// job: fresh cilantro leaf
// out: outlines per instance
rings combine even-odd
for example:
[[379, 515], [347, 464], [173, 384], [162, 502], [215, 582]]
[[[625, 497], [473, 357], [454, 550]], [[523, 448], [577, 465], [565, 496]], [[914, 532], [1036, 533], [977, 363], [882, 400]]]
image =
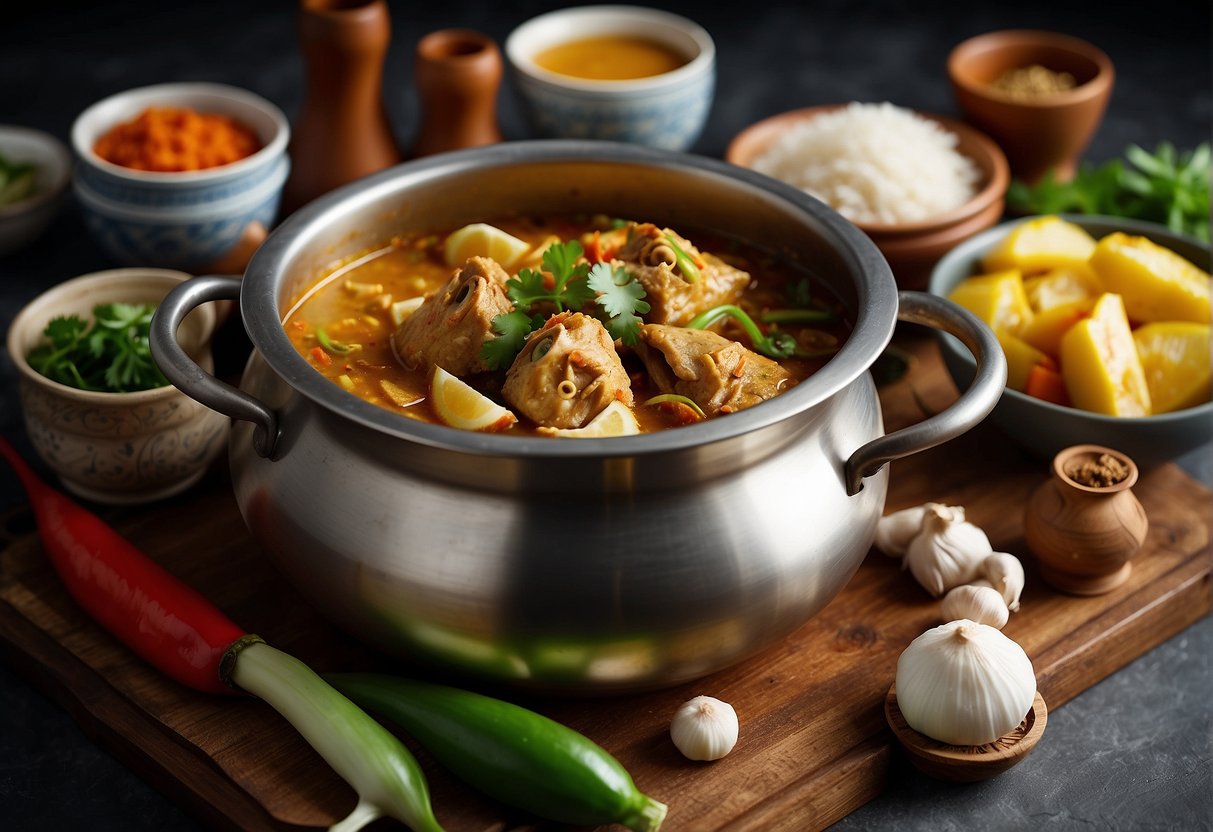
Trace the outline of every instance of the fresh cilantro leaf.
[[81, 389], [108, 392], [126, 392], [163, 386], [168, 383], [150, 355], [149, 330], [155, 306], [114, 303], [94, 306], [91, 326], [77, 316], [59, 317], [49, 321], [43, 332], [49, 343], [38, 346], [26, 357], [30, 365], [41, 374], [58, 382]]
[[533, 305], [546, 300], [550, 300], [550, 292], [544, 285], [544, 276], [541, 272], [523, 268], [516, 277], [507, 281], [507, 293], [517, 309], [527, 309]]
[[482, 345], [480, 355], [490, 369], [499, 370], [508, 368], [522, 347], [534, 324], [532, 318], [522, 311], [516, 310], [509, 313], [498, 315], [492, 320], [492, 329], [499, 337], [487, 340]]
[[637, 341], [643, 314], [651, 310], [650, 304], [642, 299], [647, 295], [644, 288], [621, 267], [612, 268], [608, 263], [598, 263], [590, 269], [587, 281], [588, 287], [597, 294], [597, 303], [608, 315], [606, 326], [610, 335], [628, 345], [634, 345]]

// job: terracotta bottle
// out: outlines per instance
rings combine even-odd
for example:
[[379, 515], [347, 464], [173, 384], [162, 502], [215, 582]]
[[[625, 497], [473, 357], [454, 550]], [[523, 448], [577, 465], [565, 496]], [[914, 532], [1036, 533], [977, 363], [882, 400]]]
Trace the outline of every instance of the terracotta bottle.
[[306, 87], [301, 110], [293, 127], [290, 148], [292, 170], [284, 189], [283, 203], [288, 212], [341, 185], [400, 162], [402, 158], [387, 116], [382, 94], [382, 70], [390, 39], [390, 20], [386, 0], [301, 0], [298, 19], [300, 43], [305, 65]]
[[498, 47], [487, 35], [469, 29], [445, 29], [430, 33], [419, 41], [416, 49], [414, 73], [421, 104], [421, 125], [412, 152], [415, 157], [451, 150], [495, 143], [502, 139], [497, 121], [496, 100], [503, 73], [502, 59]]
[[[1114, 450], [1096, 445], [1076, 445], [1063, 450], [1054, 457], [1051, 477], [1034, 492], [1025, 508], [1024, 531], [1028, 546], [1039, 562], [1044, 579], [1059, 590], [1078, 595], [1098, 595], [1114, 590], [1129, 578], [1132, 558], [1141, 547], [1148, 529], [1148, 519], [1140, 503], [1130, 490], [1138, 478], [1138, 469], [1131, 459]], [[1125, 468], [1123, 479], [1107, 485], [1091, 484], [1076, 478], [1075, 467], [1084, 463], [1096, 463], [1103, 454], [1110, 455]]]

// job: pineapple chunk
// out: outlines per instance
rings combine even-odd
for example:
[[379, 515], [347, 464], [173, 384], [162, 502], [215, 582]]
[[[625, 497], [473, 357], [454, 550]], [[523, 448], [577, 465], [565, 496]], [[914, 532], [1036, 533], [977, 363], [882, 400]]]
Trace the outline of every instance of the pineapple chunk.
[[1121, 297], [1113, 293], [1104, 293], [1097, 301], [1090, 316], [1073, 325], [1061, 339], [1060, 364], [1067, 391], [1074, 405], [1081, 409], [1113, 416], [1149, 416], [1152, 411], [1149, 391]]
[[1093, 301], [1102, 292], [1092, 270], [1085, 267], [1081, 268], [1068, 267], [1055, 269], [1044, 274], [1024, 279], [1025, 292], [1033, 311], [1038, 313], [1047, 311], [1056, 307], [1084, 300]]
[[1090, 314], [1095, 302], [1095, 297], [1054, 307], [1037, 314], [1033, 318], [1018, 334], [1025, 342], [1051, 356], [1055, 357], [1059, 356], [1061, 339], [1072, 326]]
[[1096, 240], [1082, 227], [1051, 214], [1019, 223], [993, 248], [983, 257], [982, 266], [987, 272], [1017, 268], [1026, 276], [1061, 268], [1074, 269], [1084, 273], [1088, 270], [1087, 262], [1096, 247]]
[[1211, 276], [1178, 254], [1143, 237], [1114, 232], [1101, 239], [1089, 261], [1105, 291], [1122, 295], [1129, 319], [1139, 323], [1167, 321], [1187, 321], [1210, 324]]
[[1007, 388], [1023, 392], [1027, 385], [1027, 380], [1033, 367], [1041, 364], [1055, 368], [1056, 364], [1049, 356], [1014, 335], [1004, 332], [997, 336], [1006, 358], [1008, 369]]
[[971, 277], [960, 282], [949, 295], [949, 299], [973, 313], [998, 333], [1005, 331], [1015, 335], [1032, 319], [1032, 311], [1025, 294], [1021, 274], [1017, 268], [1003, 271]]
[[1157, 322], [1144, 325], [1135, 331], [1133, 335], [1150, 394], [1153, 412], [1162, 413], [1189, 408], [1210, 400], [1213, 387], [1212, 364], [1213, 343], [1210, 325], [1188, 322]]

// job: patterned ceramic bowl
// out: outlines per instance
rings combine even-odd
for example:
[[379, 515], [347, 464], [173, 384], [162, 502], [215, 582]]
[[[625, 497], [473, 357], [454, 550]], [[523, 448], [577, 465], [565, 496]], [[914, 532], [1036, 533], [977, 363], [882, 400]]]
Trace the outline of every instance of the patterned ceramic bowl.
[[[520, 93], [535, 130], [543, 137], [613, 140], [679, 151], [688, 150], [701, 134], [713, 100], [715, 81], [715, 46], [709, 34], [698, 24], [676, 15], [655, 9], [627, 6], [588, 6], [562, 9], [535, 17], [514, 30], [504, 43], [515, 86]], [[654, 75], [622, 80], [603, 80], [579, 77], [547, 69], [535, 60], [547, 50], [590, 38], [635, 39], [673, 54], [676, 67]]]
[[[64, 385], [38, 374], [25, 358], [43, 339], [44, 327], [53, 317], [76, 315], [90, 321], [94, 305], [113, 302], [159, 303], [170, 289], [191, 276], [182, 272], [143, 268], [101, 271], [61, 283], [31, 301], [13, 320], [7, 336], [7, 349], [18, 371], [20, 398], [27, 432], [35, 449], [68, 490], [96, 502], [115, 504], [142, 503], [176, 494], [197, 482], [226, 443], [229, 420], [168, 385], [144, 391], [124, 393], [85, 391]], [[181, 336], [204, 369], [211, 371], [210, 337], [215, 326], [215, 311], [201, 306], [182, 323]]]
[[[242, 89], [216, 84], [174, 83], [132, 89], [107, 98], [86, 109], [73, 124], [71, 139], [77, 160], [73, 176], [73, 190], [81, 206], [90, 234], [120, 264], [197, 270], [205, 268], [234, 248], [250, 224], [271, 227], [277, 215], [281, 192], [291, 166], [286, 151], [290, 128], [284, 115], [273, 103]], [[95, 143], [111, 127], [133, 119], [150, 107], [187, 107], [199, 112], [229, 115], [255, 131], [262, 145], [259, 151], [237, 162], [198, 171], [168, 172], [133, 170], [104, 160], [94, 152]]]

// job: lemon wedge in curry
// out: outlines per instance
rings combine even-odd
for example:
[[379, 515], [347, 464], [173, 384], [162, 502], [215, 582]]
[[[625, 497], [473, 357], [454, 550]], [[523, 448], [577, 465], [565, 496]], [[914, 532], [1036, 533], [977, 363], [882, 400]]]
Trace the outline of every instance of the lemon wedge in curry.
[[530, 248], [530, 244], [509, 234], [501, 229], [486, 223], [472, 223], [454, 231], [445, 240], [444, 254], [447, 265], [456, 266], [465, 263], [468, 258], [476, 256], [491, 258], [508, 271]]
[[584, 427], [569, 429], [540, 428], [539, 432], [549, 436], [564, 438], [596, 438], [634, 435], [639, 433], [639, 425], [631, 408], [619, 401], [613, 401], [588, 423]]
[[1149, 390], [1154, 413], [1164, 413], [1187, 408], [1209, 401], [1213, 387], [1211, 370], [1213, 345], [1210, 325], [1189, 322], [1159, 322], [1144, 325], [1133, 332], [1133, 336]]
[[508, 409], [494, 402], [455, 376], [436, 365], [431, 378], [431, 403], [435, 411], [444, 423], [452, 427], [473, 431], [494, 432], [506, 430], [517, 421], [516, 416]]

